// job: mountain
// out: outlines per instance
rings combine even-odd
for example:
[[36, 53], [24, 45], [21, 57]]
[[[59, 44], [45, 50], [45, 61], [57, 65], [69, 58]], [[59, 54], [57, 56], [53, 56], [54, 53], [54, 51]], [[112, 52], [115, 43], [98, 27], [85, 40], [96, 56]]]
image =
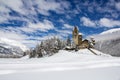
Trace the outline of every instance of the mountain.
[[7, 56], [12, 57], [13, 55], [16, 56], [22, 56], [24, 51], [26, 51], [28, 48], [24, 45], [16, 41], [4, 38], [0, 38], [0, 57], [9, 57]]
[[116, 29], [111, 29], [103, 32], [98, 35], [95, 35], [94, 37], [96, 41], [95, 49], [96, 47], [96, 49], [101, 51], [107, 54], [109, 54], [113, 56], [119, 56], [120, 58], [120, 28], [114, 28]]

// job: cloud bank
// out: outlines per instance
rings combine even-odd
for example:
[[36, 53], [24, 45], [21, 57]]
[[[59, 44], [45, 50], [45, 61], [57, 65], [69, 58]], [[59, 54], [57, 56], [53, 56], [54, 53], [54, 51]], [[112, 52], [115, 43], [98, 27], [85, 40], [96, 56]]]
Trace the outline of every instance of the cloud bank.
[[94, 20], [94, 21], [86, 17], [82, 17], [81, 19], [80, 17], [80, 21], [83, 23], [81, 24], [87, 27], [97, 27], [95, 28], [100, 27], [113, 27], [120, 26], [120, 21], [119, 20], [115, 20], [107, 18], [102, 18], [99, 20]]

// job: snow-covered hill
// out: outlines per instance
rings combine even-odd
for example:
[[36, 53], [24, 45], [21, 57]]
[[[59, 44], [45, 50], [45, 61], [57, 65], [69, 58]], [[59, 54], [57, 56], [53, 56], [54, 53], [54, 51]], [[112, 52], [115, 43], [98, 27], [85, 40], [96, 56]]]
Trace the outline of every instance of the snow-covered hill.
[[29, 59], [27, 56], [23, 58], [19, 59], [0, 59], [0, 80], [37, 80], [119, 80], [120, 78], [120, 58], [112, 57], [108, 55], [104, 55], [104, 54], [96, 50], [93, 50], [99, 55], [95, 55], [92, 53], [87, 49], [82, 49], [84, 50], [80, 50], [77, 52], [72, 51], [72, 52], [62, 50], [52, 56], [43, 58], [37, 58]]
[[102, 32], [101, 35], [110, 34], [116, 33], [120, 33], [120, 28], [114, 28], [116, 29], [112, 29]]
[[24, 51], [26, 51], [28, 48], [24, 45], [16, 41], [4, 38], [0, 38], [0, 55], [22, 55]]
[[110, 54], [114, 56], [120, 56], [120, 28], [114, 28], [116, 29], [111, 29], [107, 31], [102, 32], [101, 34], [94, 36], [94, 37], [96, 41], [96, 43], [95, 48], [105, 53]]

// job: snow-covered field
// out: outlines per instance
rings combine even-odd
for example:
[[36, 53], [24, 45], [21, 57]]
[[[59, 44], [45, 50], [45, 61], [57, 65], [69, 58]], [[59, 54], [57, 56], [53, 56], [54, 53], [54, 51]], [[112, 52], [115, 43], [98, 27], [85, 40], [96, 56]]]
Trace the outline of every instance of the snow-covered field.
[[62, 50], [58, 53], [50, 57], [41, 58], [37, 58], [29, 59], [27, 56], [20, 59], [0, 59], [0, 80], [120, 80], [120, 58], [118, 57], [112, 57], [108, 55], [104, 55], [104, 54], [98, 51], [94, 50], [98, 55], [95, 55], [88, 50], [86, 49], [84, 49], [77, 52], [71, 51], [73, 52], [70, 52]]

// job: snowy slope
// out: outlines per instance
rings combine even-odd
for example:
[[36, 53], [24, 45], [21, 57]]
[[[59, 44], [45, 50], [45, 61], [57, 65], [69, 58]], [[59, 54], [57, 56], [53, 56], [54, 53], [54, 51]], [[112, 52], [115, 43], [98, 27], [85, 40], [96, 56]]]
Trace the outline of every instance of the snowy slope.
[[23, 55], [23, 52], [29, 49], [24, 45], [16, 41], [4, 38], [0, 38], [0, 57], [9, 57], [7, 56], [11, 57], [10, 56], [12, 57], [12, 55], [20, 55], [18, 56]]
[[0, 80], [37, 80], [119, 80], [120, 78], [120, 58], [112, 57], [108, 55], [104, 55], [104, 54], [96, 50], [93, 50], [99, 55], [95, 55], [88, 50], [86, 49], [84, 49], [77, 52], [73, 52], [75, 51], [70, 52], [62, 50], [60, 51], [56, 54], [50, 57], [41, 58], [37, 59], [33, 58], [34, 59], [28, 59], [27, 56], [23, 58], [19, 59], [0, 59]]
[[114, 28], [116, 29], [111, 29], [103, 32], [99, 34], [102, 34], [100, 35], [111, 34], [116, 33], [120, 33], [120, 28]]
[[108, 54], [112, 55], [113, 56], [120, 56], [120, 28], [114, 28], [116, 29], [111, 29], [103, 32], [98, 35], [94, 36], [94, 37], [96, 41], [95, 49], [96, 47], [96, 49]]
[[102, 39], [102, 41], [111, 40], [119, 39], [120, 37], [120, 28], [114, 28], [116, 29], [111, 29], [103, 32], [97, 35], [94, 35], [95, 40], [97, 41], [101, 41]]

